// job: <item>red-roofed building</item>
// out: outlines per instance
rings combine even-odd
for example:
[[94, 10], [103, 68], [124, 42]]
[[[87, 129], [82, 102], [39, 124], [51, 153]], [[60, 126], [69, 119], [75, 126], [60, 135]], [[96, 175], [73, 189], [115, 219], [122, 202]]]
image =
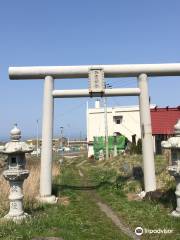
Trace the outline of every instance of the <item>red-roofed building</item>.
[[152, 131], [153, 137], [154, 135], [156, 153], [161, 153], [161, 141], [165, 140], [174, 134], [174, 126], [177, 122], [178, 119], [180, 119], [180, 105], [179, 107], [173, 108], [165, 107], [167, 108], [160, 108], [156, 107], [152, 109], [151, 110]]

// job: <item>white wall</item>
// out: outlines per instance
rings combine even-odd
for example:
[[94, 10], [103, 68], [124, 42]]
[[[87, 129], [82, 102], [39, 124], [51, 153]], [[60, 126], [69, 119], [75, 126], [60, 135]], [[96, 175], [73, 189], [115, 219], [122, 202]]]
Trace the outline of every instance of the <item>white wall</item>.
[[[108, 135], [112, 136], [114, 132], [119, 132], [123, 135], [125, 135], [131, 142], [132, 138], [132, 135], [136, 134], [136, 139], [140, 138], [141, 134], [140, 131], [140, 122], [139, 111], [138, 107], [134, 106], [135, 107], [124, 107], [118, 108], [120, 107], [109, 108], [107, 109]], [[105, 136], [104, 113], [104, 109], [102, 108], [97, 109], [93, 108], [87, 110], [87, 114], [88, 122], [87, 120], [88, 127], [87, 125], [88, 134], [87, 132], [88, 141], [93, 141], [93, 137], [96, 136]], [[114, 120], [115, 115], [116, 116], [122, 116], [122, 121], [120, 124], [116, 124]]]
[[[140, 137], [141, 139], [140, 119], [139, 110], [139, 106], [124, 106], [122, 107], [117, 107], [107, 108], [107, 113], [108, 131], [108, 135], [111, 136], [115, 133], [113, 132], [118, 132], [127, 137], [129, 141], [132, 141], [132, 135], [136, 135], [136, 142]], [[97, 108], [98, 104], [96, 104], [96, 108], [88, 108], [87, 106], [87, 142], [91, 142], [93, 141], [93, 137], [101, 136], [105, 136], [105, 129], [104, 112], [104, 108]], [[116, 124], [114, 120], [115, 115], [116, 116], [122, 116], [122, 121], [120, 124]], [[88, 156], [92, 155], [93, 151], [93, 146], [91, 145], [88, 149]], [[149, 107], [154, 108], [155, 105], [152, 105]]]

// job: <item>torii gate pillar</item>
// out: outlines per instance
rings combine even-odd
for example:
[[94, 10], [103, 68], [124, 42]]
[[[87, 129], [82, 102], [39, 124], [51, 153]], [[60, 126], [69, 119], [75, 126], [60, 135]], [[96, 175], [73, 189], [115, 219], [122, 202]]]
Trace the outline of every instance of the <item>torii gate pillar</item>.
[[54, 100], [52, 94], [52, 92], [54, 88], [54, 80], [52, 76], [47, 76], [45, 77], [44, 86], [43, 109], [42, 131], [42, 143], [41, 162], [40, 183], [40, 196], [38, 199], [43, 202], [51, 203], [55, 203], [57, 202], [57, 198], [56, 197], [52, 195], [52, 151], [53, 145], [52, 147], [53, 133], [53, 127], [54, 105]]
[[139, 100], [140, 114], [141, 133], [142, 137], [142, 149], [143, 159], [144, 175], [144, 179], [145, 191], [147, 192], [156, 190], [156, 182], [155, 171], [154, 160], [153, 143], [152, 134], [151, 119], [149, 102], [148, 85], [148, 80], [147, 75], [142, 73], [143, 74], [140, 74], [138, 78], [138, 82], [140, 90]]

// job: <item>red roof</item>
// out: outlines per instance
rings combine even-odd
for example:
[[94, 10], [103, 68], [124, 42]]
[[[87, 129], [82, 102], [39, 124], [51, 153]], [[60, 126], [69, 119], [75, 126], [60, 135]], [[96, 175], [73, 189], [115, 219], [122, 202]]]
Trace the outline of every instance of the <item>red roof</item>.
[[155, 107], [154, 109], [151, 109], [151, 113], [152, 129], [152, 133], [153, 135], [158, 134], [167, 134], [165, 135], [173, 134], [174, 132], [174, 126], [177, 122], [178, 119], [180, 119], [180, 106], [176, 108], [168, 108], [170, 107], [163, 108], [159, 108]]

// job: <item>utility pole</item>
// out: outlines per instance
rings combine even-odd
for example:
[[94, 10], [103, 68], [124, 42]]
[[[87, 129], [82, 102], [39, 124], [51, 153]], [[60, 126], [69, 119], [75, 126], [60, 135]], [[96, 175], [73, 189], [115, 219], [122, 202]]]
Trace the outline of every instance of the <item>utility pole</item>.
[[[104, 102], [104, 118], [105, 134], [105, 144], [106, 154], [106, 158], [104, 159], [109, 160], [109, 153], [108, 138], [108, 126], [107, 111], [107, 97], [105, 97], [103, 98]], [[108, 84], [105, 83], [105, 88], [112, 88], [112, 86]]]
[[61, 139], [60, 143], [60, 147], [63, 147], [63, 128], [65, 127], [60, 127], [60, 141]]
[[67, 142], [69, 148], [70, 135], [70, 124], [67, 124], [68, 129], [67, 138]]
[[103, 98], [104, 102], [104, 119], [105, 133], [105, 145], [106, 155], [105, 153], [106, 157], [106, 158], [104, 159], [109, 160], [109, 156], [108, 141], [108, 130], [107, 115], [107, 98], [105, 97]]
[[64, 157], [63, 150], [63, 131], [64, 127], [60, 127], [60, 133], [61, 137], [60, 135], [61, 139], [61, 143], [60, 146], [62, 150], [62, 159]]
[[37, 118], [36, 123], [36, 155], [38, 158], [39, 154], [39, 122]]

